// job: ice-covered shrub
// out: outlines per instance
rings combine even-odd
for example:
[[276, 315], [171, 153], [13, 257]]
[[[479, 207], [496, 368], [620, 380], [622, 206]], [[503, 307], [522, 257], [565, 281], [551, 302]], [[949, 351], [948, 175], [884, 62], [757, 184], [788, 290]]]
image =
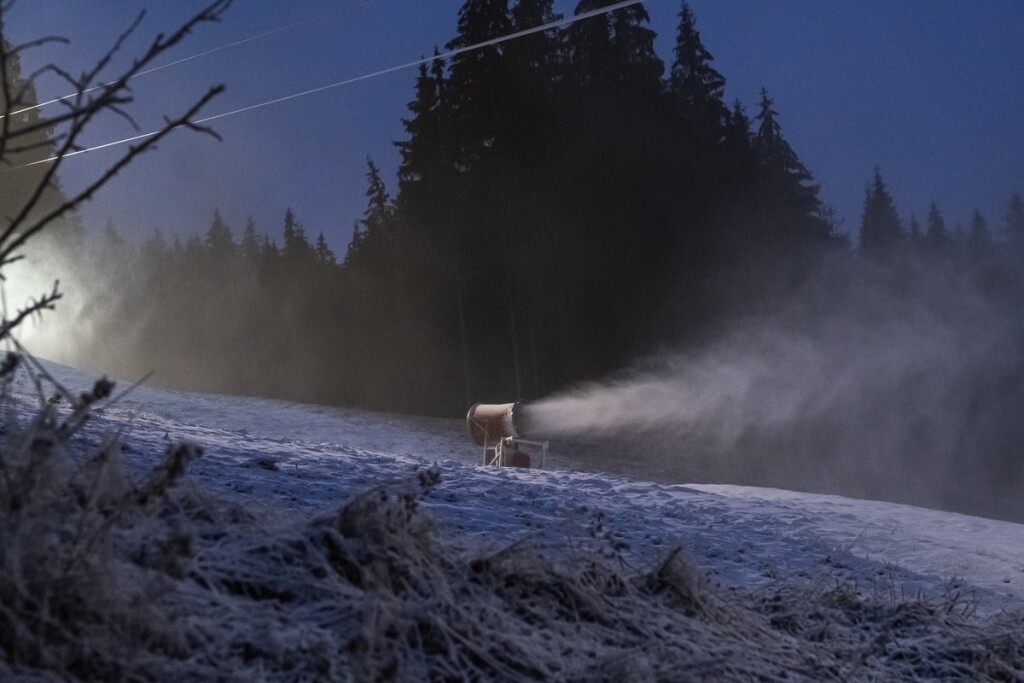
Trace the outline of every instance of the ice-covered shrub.
[[113, 384], [104, 379], [69, 403], [40, 395], [41, 405], [33, 411], [5, 387], [0, 399], [3, 433], [0, 442], [0, 594], [0, 658], [11, 668], [41, 670], [63, 676], [97, 680], [130, 678], [136, 668], [146, 669], [147, 653], [169, 649], [168, 633], [153, 600], [166, 586], [159, 573], [141, 567], [126, 556], [124, 538], [166, 507], [166, 497], [182, 474], [184, 466], [199, 450], [185, 443], [169, 447], [162, 461], [147, 478], [135, 482], [122, 465], [120, 440], [113, 434], [85, 454], [75, 444], [94, 404], [109, 397]]

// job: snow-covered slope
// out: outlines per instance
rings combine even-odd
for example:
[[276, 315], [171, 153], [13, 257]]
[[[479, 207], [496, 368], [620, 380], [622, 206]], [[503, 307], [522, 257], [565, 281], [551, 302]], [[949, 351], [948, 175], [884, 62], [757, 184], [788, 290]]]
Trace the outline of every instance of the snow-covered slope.
[[[568, 468], [575, 454], [557, 452], [544, 471], [483, 468], [461, 420], [433, 420], [237, 397], [193, 395], [144, 387], [94, 404], [84, 429], [65, 428], [85, 400], [54, 400], [24, 372], [0, 397], [0, 680], [281, 681], [438, 680], [563, 681], [786, 680], [1017, 680], [1024, 676], [1024, 526], [891, 504], [736, 486], [661, 485]], [[92, 379], [50, 363], [48, 372], [70, 391], [88, 390]], [[183, 442], [203, 447], [199, 460]]]
[[[628, 564], [650, 564], [678, 545], [707, 574], [724, 586], [749, 588], [774, 582], [820, 585], [848, 583], [866, 592], [893, 598], [961, 596], [985, 614], [1024, 608], [1024, 525], [893, 504], [758, 488], [721, 485], [659, 485], [595, 474], [558, 470], [503, 470], [478, 467], [479, 453], [467, 437], [462, 421], [416, 418], [252, 398], [200, 395], [140, 387], [96, 417], [93, 434], [119, 430], [142, 461], [161, 452], [169, 440], [188, 440], [204, 446], [205, 455], [192, 466], [192, 485], [209, 489], [279, 518], [329, 512], [353, 494], [372, 486], [399, 481], [426, 464], [437, 464], [443, 481], [423, 503], [438, 518], [447, 537], [460, 547], [501, 547], [526, 536], [543, 546], [570, 551], [581, 538], [605, 538], [610, 552]], [[46, 366], [68, 387], [88, 387], [88, 377], [63, 366]], [[32, 393], [23, 379], [19, 391]]]

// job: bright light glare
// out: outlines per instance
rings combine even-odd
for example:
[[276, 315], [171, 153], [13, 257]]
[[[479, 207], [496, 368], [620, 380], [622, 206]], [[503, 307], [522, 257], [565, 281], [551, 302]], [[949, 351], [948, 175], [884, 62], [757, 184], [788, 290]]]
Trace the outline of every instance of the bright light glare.
[[67, 272], [55, 258], [33, 253], [28, 257], [6, 267], [3, 272], [4, 303], [6, 307], [4, 314], [7, 319], [12, 319], [22, 310], [52, 291], [56, 281], [60, 279], [60, 290], [64, 296], [56, 304], [55, 310], [47, 310], [24, 321], [15, 332], [16, 337], [33, 355], [68, 364], [73, 358], [75, 336], [72, 323], [81, 307], [81, 303], [74, 295], [75, 288], [66, 276]]

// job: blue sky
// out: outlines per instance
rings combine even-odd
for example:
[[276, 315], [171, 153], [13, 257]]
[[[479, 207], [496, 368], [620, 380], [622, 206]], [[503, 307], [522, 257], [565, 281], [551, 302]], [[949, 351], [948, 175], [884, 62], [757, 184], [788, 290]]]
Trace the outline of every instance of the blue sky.
[[[997, 225], [1012, 191], [1024, 191], [1024, 7], [1020, 0], [839, 0], [691, 0], [704, 41], [727, 80], [727, 100], [741, 99], [752, 113], [762, 85], [776, 101], [784, 133], [822, 187], [822, 197], [838, 211], [846, 230], [857, 231], [865, 186], [877, 164], [892, 189], [902, 216], [922, 218], [934, 197], [950, 223], [967, 222], [976, 206]], [[322, 230], [340, 254], [365, 204], [365, 157], [372, 156], [382, 167], [392, 191], [399, 156], [391, 143], [404, 137], [400, 121], [413, 94], [414, 69], [408, 70], [227, 118], [214, 124], [224, 142], [187, 134], [178, 135], [115, 182], [83, 211], [88, 228], [98, 232], [110, 217], [121, 232], [142, 239], [157, 227], [170, 237], [205, 232], [216, 207], [238, 234], [250, 214], [260, 229], [278, 237], [286, 207], [291, 207], [312, 236]], [[165, 113], [177, 112], [211, 84], [224, 83], [228, 91], [207, 109], [212, 115], [415, 60], [453, 37], [460, 0], [293, 0], [289, 2], [237, 0], [221, 25], [203, 27], [167, 60], [186, 57], [301, 20], [308, 21], [257, 40], [145, 76], [135, 86], [138, 104], [133, 111], [142, 130], [151, 130]], [[171, 29], [204, 4], [194, 0], [21, 0], [7, 16], [7, 32], [14, 41], [45, 34], [66, 35], [73, 44], [40, 49], [24, 58], [30, 68], [51, 60], [76, 71], [90, 64], [143, 7], [148, 16], [124, 56], [138, 53], [156, 31]], [[647, 0], [662, 59], [669, 61], [681, 4], [676, 0]], [[82, 155], [68, 162], [61, 179], [68, 188], [77, 188], [114, 157], [110, 151]], [[88, 142], [97, 144], [126, 137], [134, 132], [120, 119], [98, 125]], [[43, 97], [67, 94], [67, 87], [48, 79], [38, 86]], [[569, 14], [575, 2], [559, 1], [556, 8]]]

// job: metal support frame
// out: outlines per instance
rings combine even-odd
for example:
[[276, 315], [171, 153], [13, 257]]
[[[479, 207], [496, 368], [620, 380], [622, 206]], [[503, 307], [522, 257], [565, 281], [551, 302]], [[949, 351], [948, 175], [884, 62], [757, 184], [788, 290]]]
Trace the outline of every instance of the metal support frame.
[[519, 446], [526, 446], [540, 450], [540, 465], [531, 464], [531, 468], [537, 467], [544, 468], [549, 446], [549, 441], [538, 441], [523, 439], [515, 437], [502, 437], [495, 446], [489, 447], [485, 446], [483, 453], [483, 466], [509, 467], [511, 454], [517, 451]]

